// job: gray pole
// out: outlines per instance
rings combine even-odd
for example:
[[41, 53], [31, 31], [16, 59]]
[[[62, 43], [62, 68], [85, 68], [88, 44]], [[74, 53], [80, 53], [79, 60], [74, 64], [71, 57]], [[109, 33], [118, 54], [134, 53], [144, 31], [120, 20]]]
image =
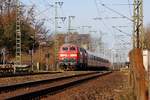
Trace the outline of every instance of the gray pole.
[[6, 51], [4, 47], [2, 50], [3, 61], [3, 65], [4, 65], [6, 61], [5, 60], [5, 51]]
[[58, 23], [58, 14], [57, 9], [59, 4], [60, 8], [63, 4], [63, 2], [55, 2], [55, 39], [54, 44], [55, 48], [54, 49], [54, 66], [55, 64], [54, 68], [55, 66], [54, 70], [57, 70], [58, 68], [57, 60], [58, 54], [58, 52], [59, 42], [57, 38], [57, 35], [58, 31], [57, 33]]
[[75, 18], [75, 16], [68, 16], [68, 33], [66, 37], [66, 43], [70, 42], [69, 39], [69, 38], [71, 31], [71, 19]]
[[[144, 39], [143, 34], [143, 29], [144, 31], [143, 26], [143, 0], [134, 0], [134, 4], [133, 15], [133, 22], [134, 20], [133, 27], [133, 48], [143, 48], [143, 37]], [[140, 37], [141, 35], [141, 39]]]
[[[20, 5], [20, 1], [18, 0], [16, 0], [16, 60], [15, 64], [18, 66], [21, 66], [21, 28], [20, 24], [21, 20], [21, 13], [20, 15], [21, 10]], [[14, 74], [16, 71], [16, 66], [14, 66]]]

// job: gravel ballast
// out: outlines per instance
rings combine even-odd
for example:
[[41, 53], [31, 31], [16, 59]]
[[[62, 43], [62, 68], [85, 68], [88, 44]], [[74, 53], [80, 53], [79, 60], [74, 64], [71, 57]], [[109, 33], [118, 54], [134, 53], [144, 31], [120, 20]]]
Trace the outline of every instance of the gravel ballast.
[[84, 83], [80, 84], [77, 86], [71, 87], [62, 92], [52, 95], [48, 95], [42, 98], [42, 100], [127, 100], [127, 95], [129, 91], [128, 86], [128, 75], [127, 73], [119, 72], [115, 72], [108, 75], [102, 76], [101, 76], [93, 80], [88, 81]]

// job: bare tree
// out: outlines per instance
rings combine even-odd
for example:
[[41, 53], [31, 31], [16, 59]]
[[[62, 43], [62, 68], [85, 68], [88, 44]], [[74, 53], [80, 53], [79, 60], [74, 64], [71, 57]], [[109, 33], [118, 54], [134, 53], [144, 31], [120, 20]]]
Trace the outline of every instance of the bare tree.
[[150, 49], [150, 37], [149, 39], [150, 35], [150, 25], [145, 29], [144, 38], [144, 49]]

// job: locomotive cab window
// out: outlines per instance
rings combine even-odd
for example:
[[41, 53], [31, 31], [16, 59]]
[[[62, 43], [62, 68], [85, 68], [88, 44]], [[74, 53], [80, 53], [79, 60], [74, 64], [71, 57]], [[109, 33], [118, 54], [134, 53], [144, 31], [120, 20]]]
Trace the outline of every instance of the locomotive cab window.
[[68, 47], [63, 47], [62, 50], [67, 51], [68, 51]]
[[71, 52], [72, 51], [75, 51], [77, 49], [74, 47], [70, 47]]

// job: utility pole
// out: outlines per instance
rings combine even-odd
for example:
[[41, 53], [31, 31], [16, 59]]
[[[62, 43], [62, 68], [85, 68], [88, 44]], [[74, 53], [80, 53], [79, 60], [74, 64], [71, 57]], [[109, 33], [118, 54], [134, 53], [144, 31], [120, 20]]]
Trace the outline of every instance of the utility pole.
[[92, 26], [81, 26], [82, 28], [82, 34], [86, 33], [85, 32], [85, 28], [89, 28], [88, 29], [89, 34], [91, 32], [90, 29]]
[[68, 31], [69, 35], [71, 31], [71, 19], [75, 18], [75, 16], [68, 16]]
[[[20, 26], [21, 16], [20, 11], [21, 13], [20, 2], [19, 0], [16, 0], [16, 63], [15, 64], [19, 66], [21, 66], [21, 27]], [[16, 70], [16, 68], [14, 68], [14, 73]]]
[[4, 47], [2, 50], [2, 55], [3, 59], [4, 60], [2, 61], [4, 66], [6, 63], [6, 49]]
[[144, 34], [143, 23], [143, 0], [134, 0], [133, 6], [134, 4], [133, 11], [133, 23], [134, 21], [133, 26], [133, 50], [131, 51], [129, 57], [130, 55], [130, 61], [131, 65], [130, 70], [130, 79], [131, 91], [135, 98], [133, 99], [140, 100], [148, 100], [147, 93], [148, 91], [146, 79], [146, 72], [143, 65], [143, 50], [142, 50], [144, 47], [143, 41], [144, 39], [143, 32]]
[[58, 23], [58, 10], [57, 12], [58, 8], [58, 4], [60, 7], [63, 5], [63, 2], [55, 2], [55, 19], [54, 17], [55, 21], [55, 35], [54, 48], [54, 66], [53, 67], [57, 68], [54, 70], [57, 70], [58, 64], [57, 66], [58, 54], [58, 50], [59, 42], [57, 38], [58, 38], [57, 35], [58, 31], [57, 33]]
[[133, 24], [133, 48], [143, 48], [143, 37], [144, 39], [143, 34], [143, 0], [134, 0], [134, 4], [132, 5], [134, 5], [133, 14], [133, 19], [134, 23]]
[[71, 31], [71, 19], [75, 18], [75, 16], [68, 16], [68, 32], [66, 38], [66, 42], [65, 40], [66, 43], [70, 42], [69, 39], [69, 38]]

